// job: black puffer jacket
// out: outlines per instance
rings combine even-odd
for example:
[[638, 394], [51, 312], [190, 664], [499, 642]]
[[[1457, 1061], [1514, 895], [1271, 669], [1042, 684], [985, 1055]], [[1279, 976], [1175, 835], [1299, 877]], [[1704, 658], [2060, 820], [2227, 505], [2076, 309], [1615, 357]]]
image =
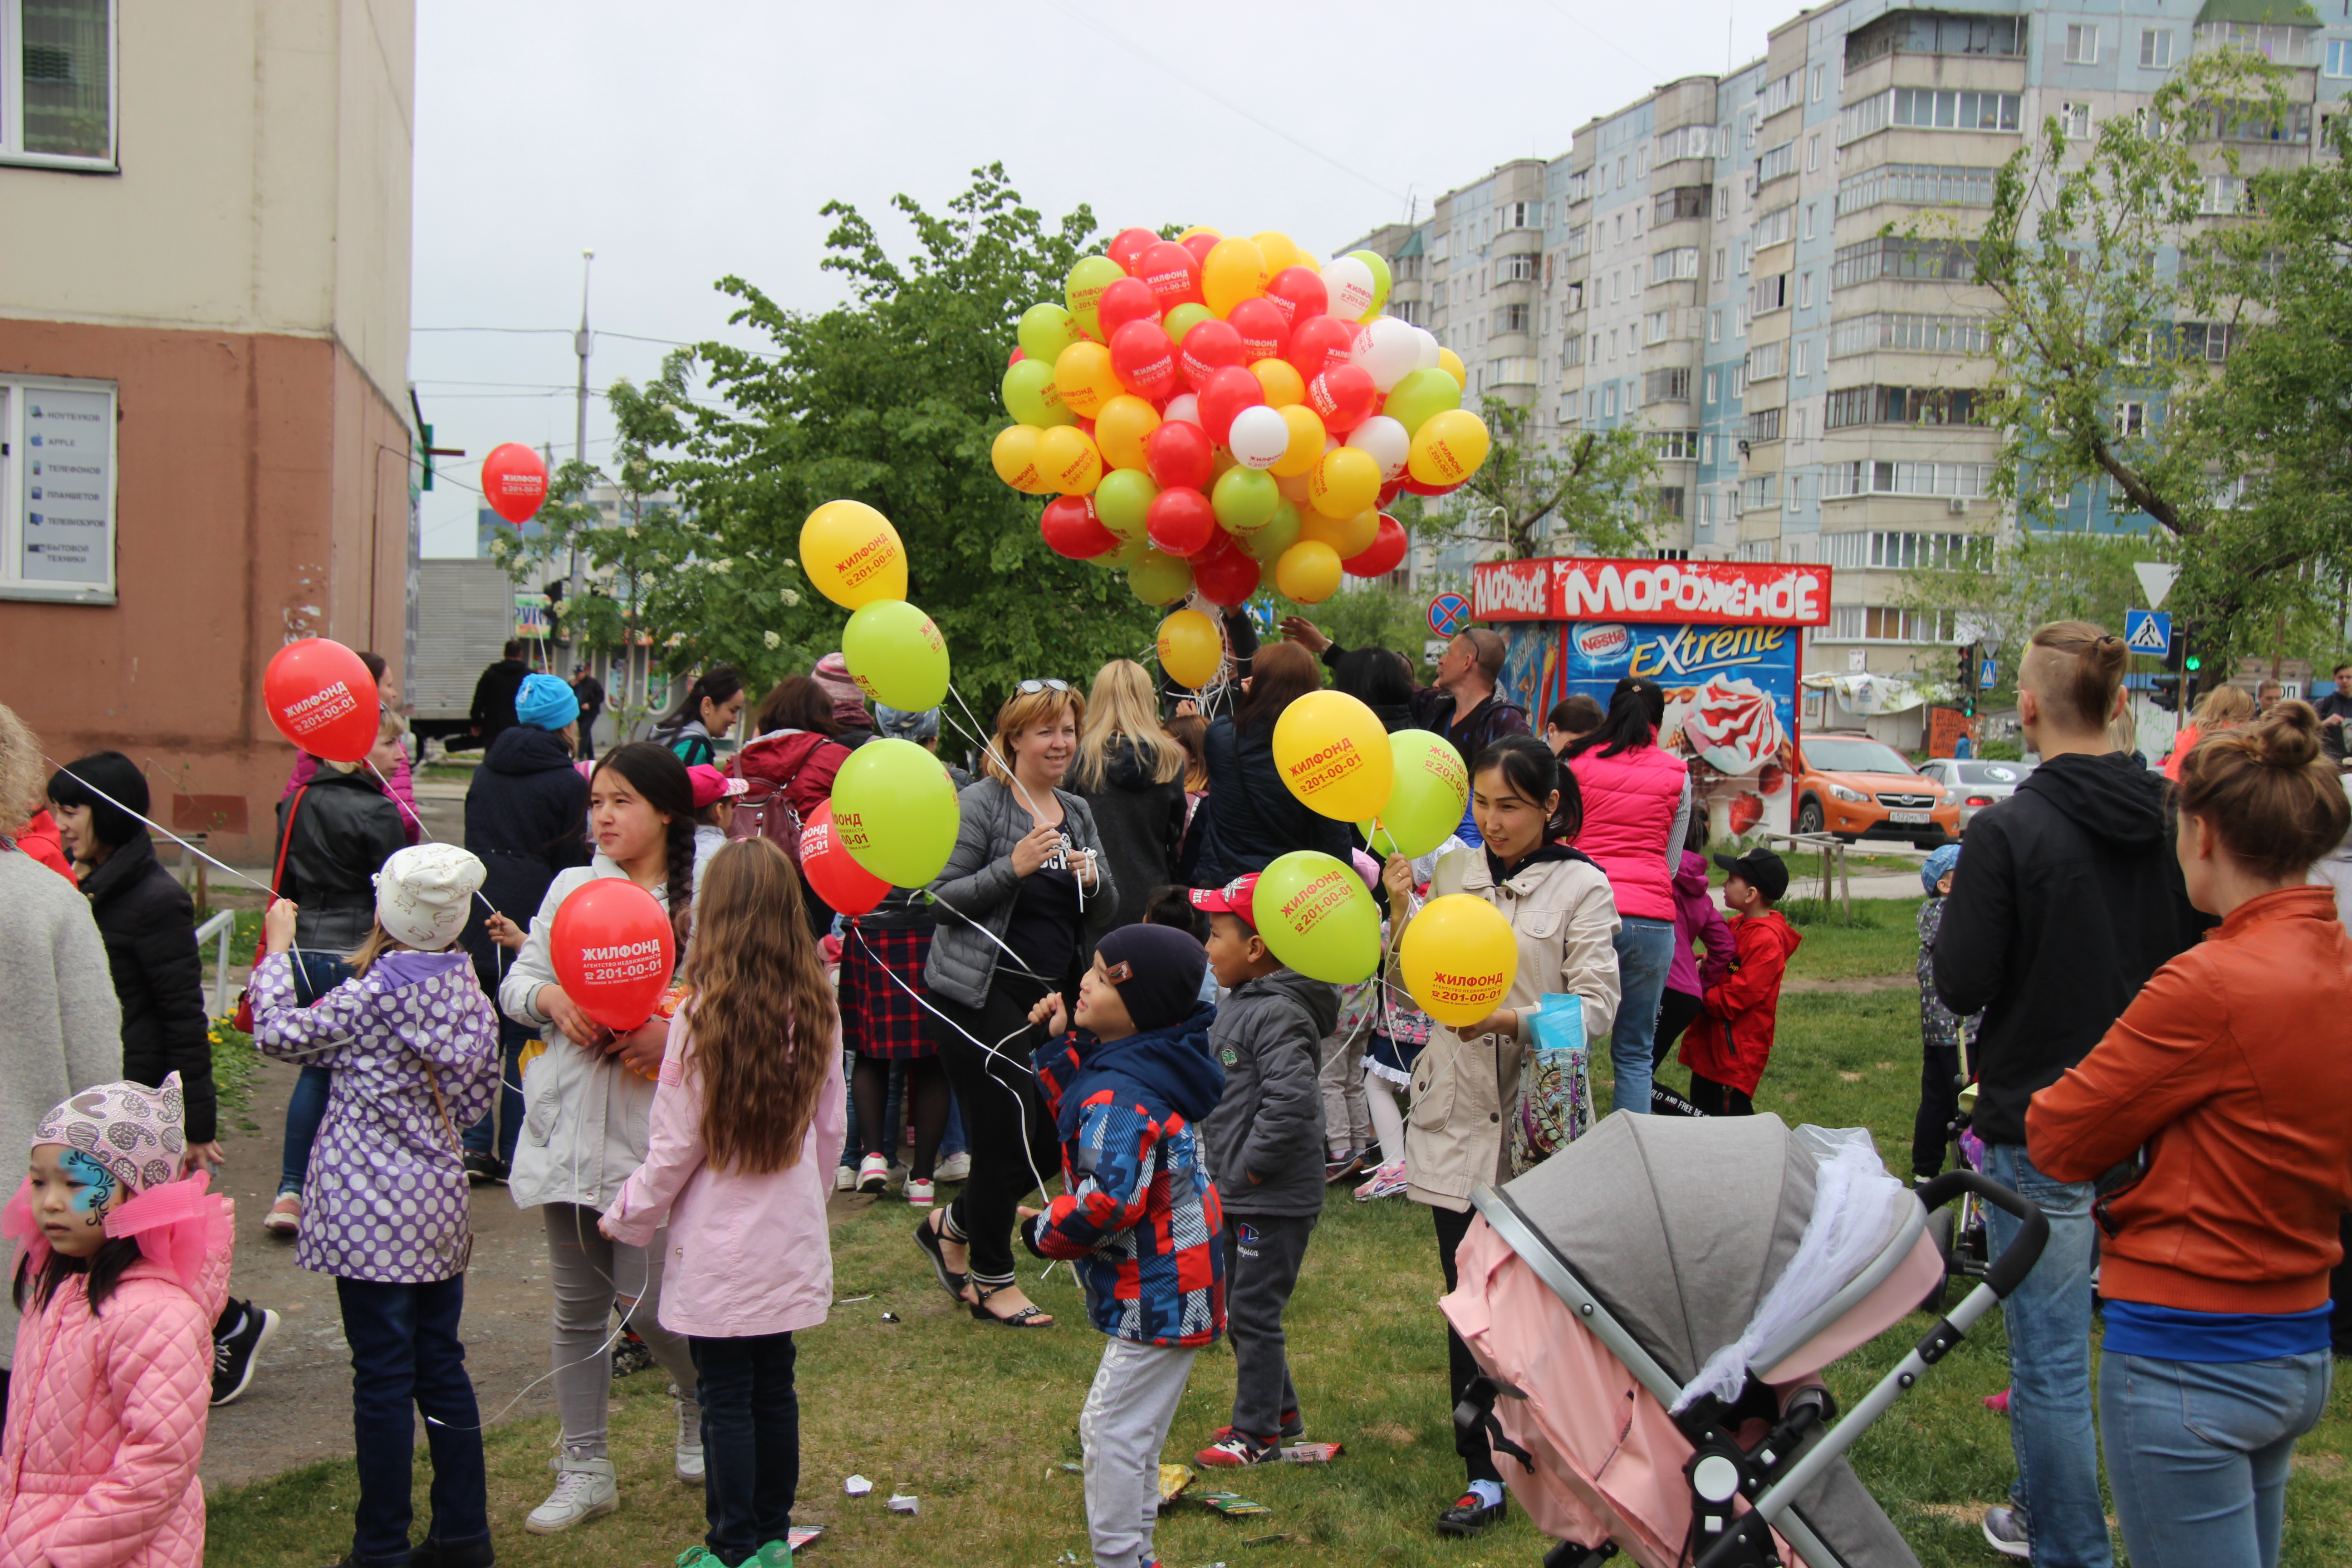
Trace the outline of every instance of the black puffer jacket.
[[202, 965], [194, 933], [193, 906], [189, 896], [156, 857], [152, 842], [143, 832], [111, 851], [81, 883], [106, 948], [114, 989], [121, 1004], [123, 1078], [155, 1088], [173, 1070], [181, 1074], [188, 1141], [207, 1143], [216, 1137], [216, 1099], [211, 1067], [211, 1047], [202, 987]]
[[278, 805], [279, 844], [283, 851], [283, 870], [277, 891], [299, 906], [296, 937], [297, 947], [342, 953], [355, 948], [373, 926], [374, 875], [389, 857], [407, 845], [399, 809], [370, 775], [321, 764], [315, 778]]
[[[591, 863], [591, 851], [585, 838], [588, 788], [560, 736], [543, 729], [519, 724], [503, 731], [491, 745], [469, 784], [466, 801], [465, 847], [486, 867], [482, 898], [520, 926], [528, 928], [560, 870]], [[499, 978], [499, 951], [484, 929], [482, 901], [476, 900], [461, 937], [487, 994], [495, 997]]]
[[2120, 754], [2056, 756], [2042, 763], [2011, 797], [1985, 809], [1973, 819], [1934, 949], [1936, 993], [1957, 1014], [1986, 1013], [1975, 1052], [1981, 1089], [1972, 1128], [1989, 1142], [2024, 1144], [2027, 1101], [2087, 1056], [2157, 969], [2194, 943], [2205, 923], [2188, 901], [2171, 841], [2162, 779]]
[[1209, 727], [1204, 743], [1210, 792], [1200, 809], [1200, 847], [1191, 883], [1195, 887], [1216, 888], [1244, 873], [1259, 871], [1278, 857], [1297, 849], [1319, 850], [1347, 862], [1350, 847], [1349, 825], [1323, 816], [1302, 804], [1285, 784], [1273, 759], [1271, 721], [1240, 731], [1232, 719], [1223, 717]]
[[1087, 910], [1089, 928], [1098, 932], [1140, 921], [1151, 890], [1171, 882], [1186, 817], [1182, 772], [1165, 783], [1155, 781], [1144, 752], [1123, 734], [1115, 736], [1105, 747], [1102, 787], [1098, 790], [1077, 789], [1089, 804], [1118, 890], [1118, 900], [1091, 902]]

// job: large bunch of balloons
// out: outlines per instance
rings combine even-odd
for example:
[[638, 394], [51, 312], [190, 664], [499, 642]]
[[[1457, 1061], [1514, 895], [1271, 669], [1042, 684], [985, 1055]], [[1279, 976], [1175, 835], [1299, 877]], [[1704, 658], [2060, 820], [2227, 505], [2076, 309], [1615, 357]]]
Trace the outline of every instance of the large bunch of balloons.
[[1346, 574], [1371, 577], [1395, 569], [1407, 549], [1402, 528], [1380, 510], [1402, 491], [1438, 496], [1461, 486], [1486, 459], [1490, 437], [1479, 416], [1462, 408], [1465, 368], [1428, 331], [1383, 313], [1391, 284], [1385, 259], [1360, 250], [1322, 266], [1280, 232], [1229, 237], [1198, 226], [1171, 240], [1130, 227], [1068, 273], [1064, 301], [1034, 304], [1024, 314], [1001, 391], [1014, 423], [995, 437], [992, 457], [996, 474], [1020, 492], [1053, 496], [1040, 521], [1045, 542], [1060, 554], [1120, 571], [1139, 600], [1165, 606], [1192, 594], [1228, 607], [1246, 600], [1268, 571], [1285, 596], [1306, 605], [1329, 597]]

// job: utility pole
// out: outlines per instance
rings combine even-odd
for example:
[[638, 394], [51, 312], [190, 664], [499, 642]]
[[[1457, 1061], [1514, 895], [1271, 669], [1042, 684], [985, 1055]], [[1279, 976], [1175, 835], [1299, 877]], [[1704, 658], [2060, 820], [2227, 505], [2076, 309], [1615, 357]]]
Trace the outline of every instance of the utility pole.
[[[575, 461], [584, 467], [588, 396], [588, 375], [593, 340], [589, 323], [589, 285], [593, 250], [583, 250], [582, 315], [574, 343], [577, 363], [575, 443]], [[583, 563], [575, 528], [571, 551], [566, 594], [577, 614], [583, 590]], [[585, 500], [584, 479], [582, 491], [573, 500]], [[576, 641], [566, 637], [567, 644]]]

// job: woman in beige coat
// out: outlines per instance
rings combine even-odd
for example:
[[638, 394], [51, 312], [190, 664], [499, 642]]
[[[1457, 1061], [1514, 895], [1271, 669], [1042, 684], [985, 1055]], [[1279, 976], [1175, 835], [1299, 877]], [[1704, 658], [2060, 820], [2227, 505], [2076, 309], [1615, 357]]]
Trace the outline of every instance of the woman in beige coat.
[[[1580, 852], [1563, 847], [1581, 824], [1575, 781], [1538, 738], [1523, 734], [1499, 738], [1474, 760], [1472, 808], [1485, 847], [1456, 850], [1437, 862], [1432, 896], [1463, 893], [1486, 900], [1510, 921], [1517, 943], [1517, 969], [1500, 1008], [1460, 1031], [1439, 1026], [1415, 1064], [1405, 1145], [1411, 1197], [1431, 1207], [1446, 1289], [1456, 1287], [1455, 1251], [1473, 1217], [1468, 1196], [1476, 1184], [1508, 1180], [1507, 1131], [1517, 1096], [1521, 1056], [1543, 993], [1573, 993], [1582, 1000], [1586, 1037], [1596, 1040], [1609, 1030], [1621, 997], [1613, 939], [1620, 924], [1606, 873]], [[1456, 1432], [1455, 1446], [1468, 1470], [1469, 1489], [1437, 1521], [1442, 1535], [1474, 1536], [1503, 1519], [1502, 1482], [1484, 1431]], [[1452, 1406], [1478, 1371], [1466, 1347], [1448, 1328]], [[1413, 884], [1410, 861], [1392, 856], [1383, 874], [1392, 910], [1407, 909]]]

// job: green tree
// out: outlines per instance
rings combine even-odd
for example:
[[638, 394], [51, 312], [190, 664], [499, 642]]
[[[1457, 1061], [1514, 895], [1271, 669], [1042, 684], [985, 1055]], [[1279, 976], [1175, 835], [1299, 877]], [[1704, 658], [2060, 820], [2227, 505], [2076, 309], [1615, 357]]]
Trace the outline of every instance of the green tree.
[[[1998, 660], [1998, 688], [1988, 696], [1997, 703], [2014, 701], [2016, 670], [2031, 633], [2039, 626], [2056, 620], [2083, 619], [2121, 634], [2125, 610], [2143, 601], [2133, 563], [2149, 557], [2148, 541], [2134, 537], [2023, 531], [2005, 549], [1984, 548], [1961, 566], [1906, 573], [1900, 596], [1907, 606], [1950, 617], [1957, 637], [1974, 636], [1983, 653]], [[1923, 662], [1922, 673], [1930, 682], [1949, 681], [1957, 675], [1956, 658], [1938, 650]]]
[[1538, 427], [1534, 412], [1487, 395], [1480, 409], [1493, 441], [1486, 462], [1461, 489], [1441, 502], [1423, 506], [1409, 523], [1427, 542], [1486, 545], [1485, 558], [1514, 559], [1559, 552], [1572, 546], [1589, 553], [1623, 556], [1645, 549], [1658, 521], [1654, 487], [1659, 467], [1648, 436], [1631, 422], [1605, 430], [1547, 434]]

